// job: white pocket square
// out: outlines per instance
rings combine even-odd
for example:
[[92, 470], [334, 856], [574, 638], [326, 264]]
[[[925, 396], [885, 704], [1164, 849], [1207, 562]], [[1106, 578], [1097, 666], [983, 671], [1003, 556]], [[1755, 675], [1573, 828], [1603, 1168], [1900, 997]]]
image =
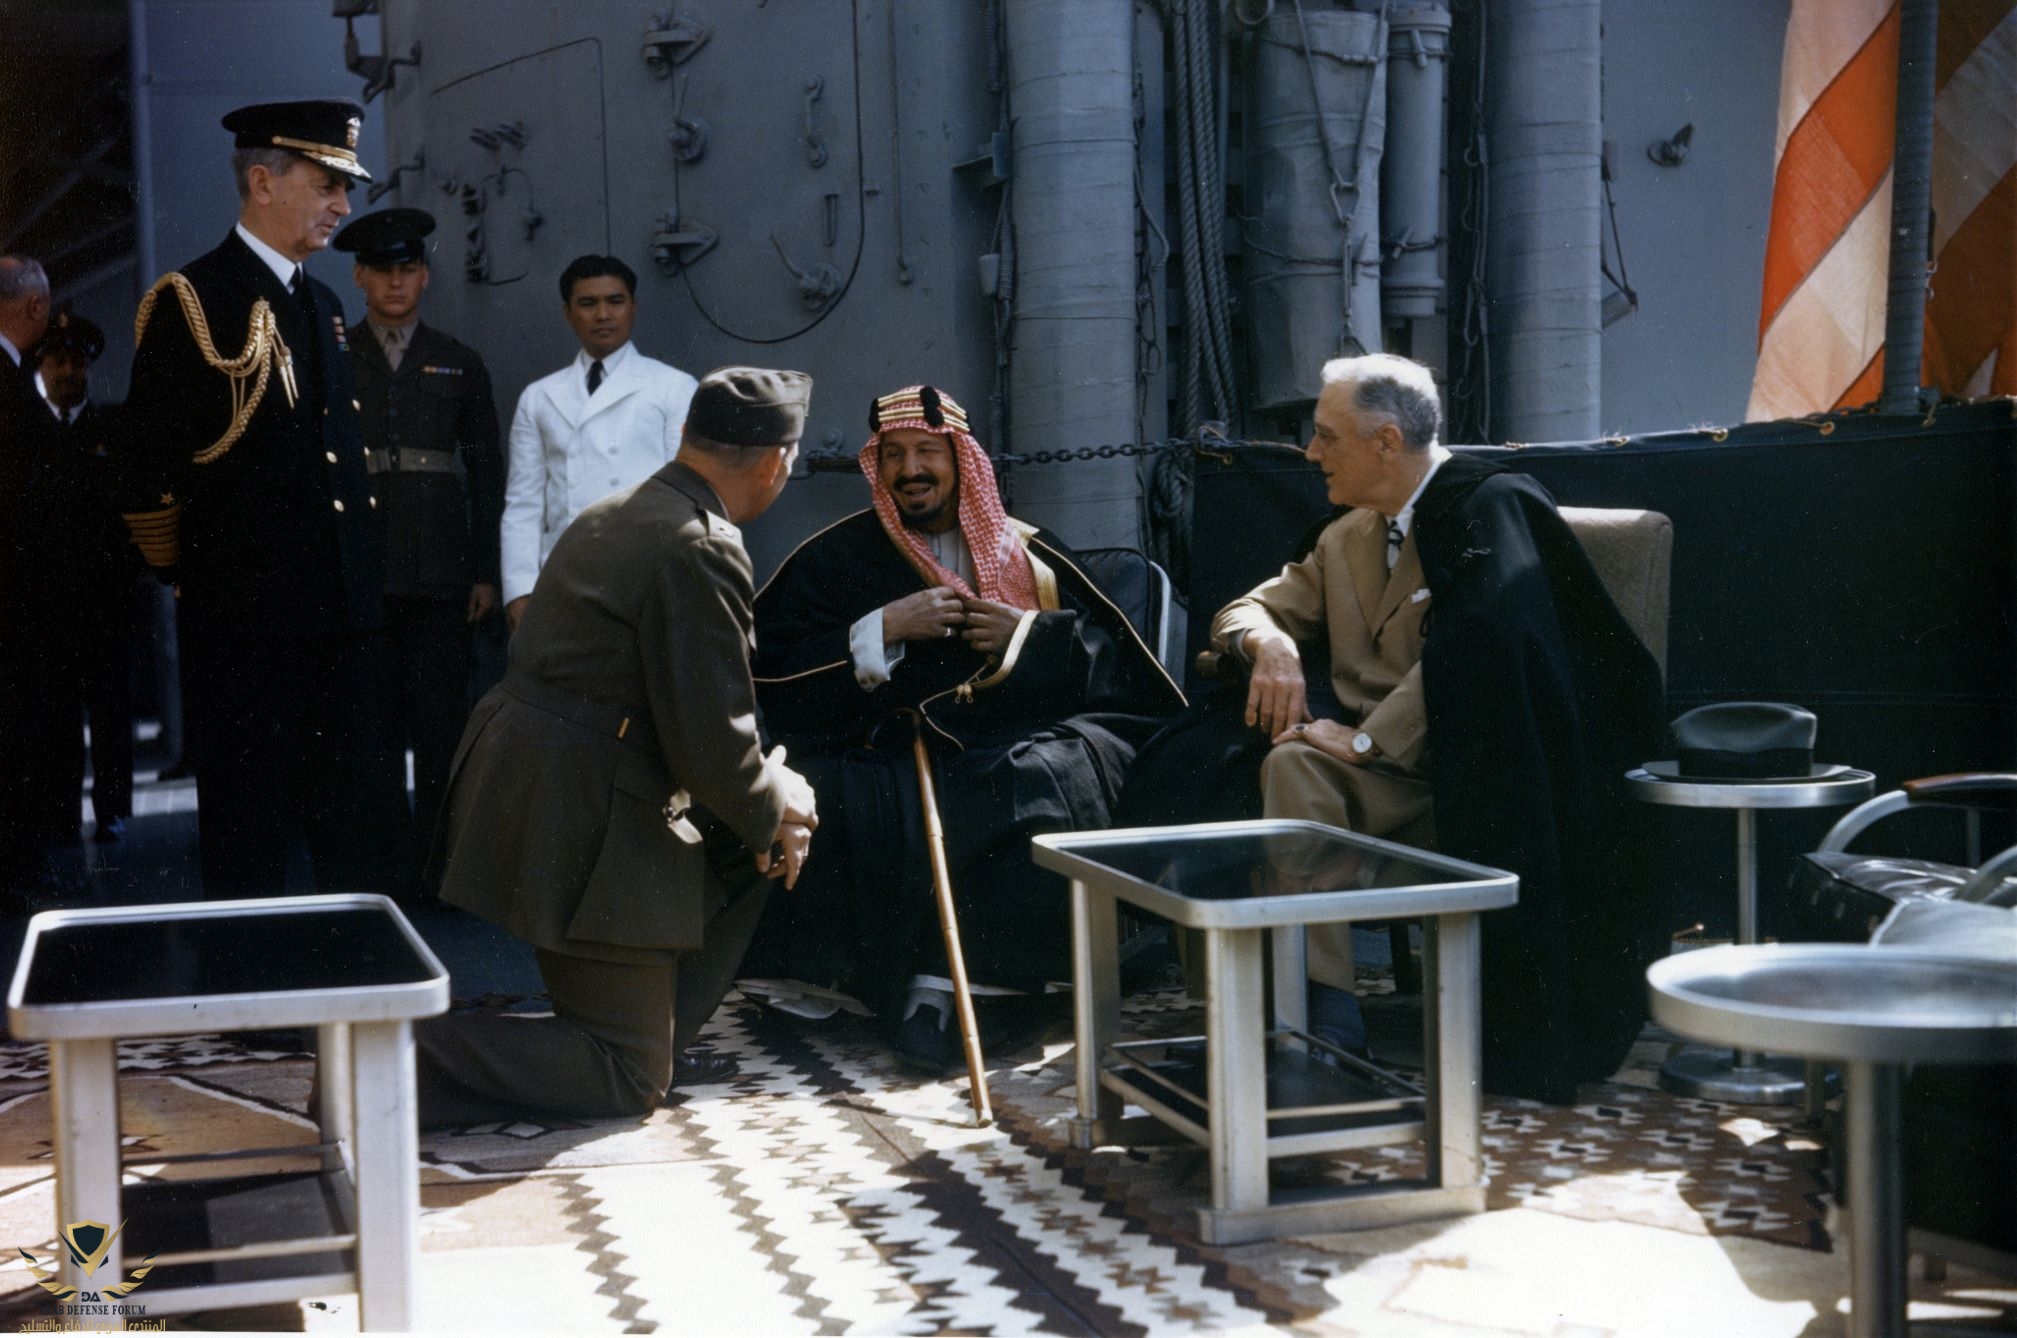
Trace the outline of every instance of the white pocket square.
[[1425, 587], [1416, 589], [1410, 596], [1408, 601], [1412, 604], [1419, 603], [1427, 600], [1430, 596], [1430, 590]]

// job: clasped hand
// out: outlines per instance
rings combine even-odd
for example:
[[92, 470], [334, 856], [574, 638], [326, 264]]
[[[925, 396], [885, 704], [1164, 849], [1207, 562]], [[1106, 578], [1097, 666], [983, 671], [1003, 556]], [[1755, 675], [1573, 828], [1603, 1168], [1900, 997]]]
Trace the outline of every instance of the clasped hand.
[[774, 877], [781, 877], [787, 890], [793, 887], [809, 854], [812, 835], [818, 824], [813, 788], [801, 774], [779, 766], [779, 780], [784, 792], [784, 813], [769, 850], [756, 852], [755, 861], [759, 872]]
[[998, 655], [1006, 649], [1023, 614], [1013, 606], [980, 598], [964, 598], [949, 586], [936, 586], [892, 602], [883, 608], [883, 634], [885, 643], [921, 642], [957, 636], [983, 654]]

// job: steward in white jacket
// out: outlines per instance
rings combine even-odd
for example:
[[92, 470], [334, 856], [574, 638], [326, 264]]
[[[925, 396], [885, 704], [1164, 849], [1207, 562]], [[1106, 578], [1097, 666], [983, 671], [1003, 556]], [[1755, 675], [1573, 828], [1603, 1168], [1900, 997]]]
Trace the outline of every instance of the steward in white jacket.
[[502, 596], [514, 627], [539, 571], [562, 531], [588, 504], [649, 477], [675, 456], [696, 381], [690, 374], [641, 354], [629, 340], [634, 314], [635, 275], [615, 257], [582, 256], [568, 266], [560, 278], [566, 318], [583, 347], [569, 365], [528, 385], [520, 396], [509, 435], [506, 493], [501, 529]]

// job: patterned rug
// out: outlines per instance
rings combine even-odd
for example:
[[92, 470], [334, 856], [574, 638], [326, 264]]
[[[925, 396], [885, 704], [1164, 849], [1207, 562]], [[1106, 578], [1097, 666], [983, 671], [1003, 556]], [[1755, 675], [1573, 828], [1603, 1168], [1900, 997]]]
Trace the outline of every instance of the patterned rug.
[[[1189, 1145], [1084, 1153], [1068, 1147], [1063, 1122], [1073, 1107], [1068, 1024], [992, 1061], [997, 1128], [971, 1128], [963, 1080], [923, 1081], [897, 1067], [868, 1024], [847, 1018], [807, 1025], [732, 996], [705, 1038], [742, 1065], [732, 1082], [681, 1093], [643, 1121], [513, 1121], [423, 1137], [423, 1272], [453, 1299], [430, 1302], [431, 1327], [535, 1327], [563, 1315], [570, 1330], [1146, 1333], [1320, 1324], [1348, 1237], [1314, 1237], [1224, 1249], [1197, 1244], [1193, 1211], [1209, 1191], [1205, 1154]], [[1798, 1126], [1660, 1092], [1649, 1080], [1673, 1042], [1651, 1031], [1615, 1081], [1586, 1088], [1573, 1109], [1493, 1099], [1483, 1117], [1491, 1207], [1828, 1252], [1822, 1150]], [[202, 1037], [122, 1045], [122, 1133], [139, 1176], [165, 1179], [199, 1173], [187, 1163], [149, 1163], [147, 1155], [308, 1142], [308, 1058]], [[0, 1046], [0, 1237], [47, 1259], [52, 1233], [45, 1059], [40, 1045]], [[1276, 1186], [1384, 1181], [1421, 1173], [1417, 1149], [1394, 1147], [1275, 1164]], [[1183, 1035], [1201, 1029], [1201, 1009], [1172, 986], [1131, 997], [1123, 1025], [1136, 1037]], [[34, 1314], [41, 1299], [19, 1258], [0, 1268], [0, 1323]], [[298, 1327], [298, 1310], [257, 1311], [260, 1326]], [[478, 1324], [469, 1309], [479, 1291], [505, 1318]], [[209, 1327], [235, 1327], [244, 1314], [208, 1317]]]

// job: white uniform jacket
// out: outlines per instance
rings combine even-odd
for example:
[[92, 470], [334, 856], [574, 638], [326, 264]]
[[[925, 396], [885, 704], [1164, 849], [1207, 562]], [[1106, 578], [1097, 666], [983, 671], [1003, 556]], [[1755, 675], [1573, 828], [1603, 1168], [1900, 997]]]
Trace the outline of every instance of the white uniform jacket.
[[628, 342], [604, 360], [605, 377], [592, 397], [586, 389], [591, 360], [585, 350], [565, 367], [528, 385], [519, 398], [509, 436], [506, 494], [501, 531], [502, 596], [506, 602], [531, 593], [540, 568], [563, 530], [588, 504], [650, 476], [676, 455], [688, 406], [698, 382], [689, 374], [646, 356]]

